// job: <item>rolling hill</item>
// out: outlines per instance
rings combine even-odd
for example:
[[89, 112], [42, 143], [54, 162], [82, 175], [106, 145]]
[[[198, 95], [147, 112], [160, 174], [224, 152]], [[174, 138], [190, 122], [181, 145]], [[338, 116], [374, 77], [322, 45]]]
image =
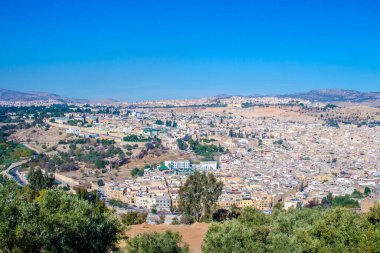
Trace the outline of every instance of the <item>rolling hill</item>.
[[113, 99], [91, 100], [87, 99], [69, 98], [61, 96], [56, 94], [44, 92], [24, 92], [16, 91], [5, 89], [0, 88], [0, 101], [7, 102], [22, 102], [41, 101], [45, 101], [52, 100], [58, 103], [101, 103], [106, 104], [117, 103], [118, 101]]
[[345, 102], [358, 103], [371, 101], [380, 100], [380, 92], [363, 92], [351, 90], [333, 89], [323, 89], [319, 90], [314, 90], [304, 93], [300, 93], [284, 95], [280, 95], [279, 97], [287, 97], [304, 99], [317, 102]]

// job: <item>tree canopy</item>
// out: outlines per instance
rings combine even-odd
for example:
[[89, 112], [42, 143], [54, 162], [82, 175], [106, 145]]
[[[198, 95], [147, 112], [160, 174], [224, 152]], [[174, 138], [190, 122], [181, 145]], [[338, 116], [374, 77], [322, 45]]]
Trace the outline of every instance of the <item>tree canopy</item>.
[[95, 204], [88, 200], [82, 199], [75, 195], [69, 194], [56, 189], [45, 189], [40, 191], [36, 191], [29, 187], [19, 188], [12, 180], [8, 180], [0, 184], [0, 248], [2, 252], [109, 252], [116, 248], [117, 239], [120, 232], [120, 227], [118, 219], [110, 213], [108, 209]]
[[343, 208], [324, 209], [320, 207], [316, 208], [295, 209], [288, 211], [280, 211], [276, 210], [272, 216], [268, 216], [256, 211], [249, 207], [244, 209], [238, 219], [211, 225], [205, 237], [202, 247], [202, 251], [206, 253], [212, 252], [285, 252], [378, 252], [380, 245], [380, 208], [378, 207], [372, 210], [368, 215], [358, 214]]
[[163, 233], [159, 233], [155, 232], [151, 233], [145, 233], [139, 234], [132, 238], [128, 239], [127, 244], [127, 252], [132, 253], [188, 253], [189, 249], [188, 245], [182, 243], [182, 239], [178, 232], [174, 233], [170, 231], [166, 231]]
[[42, 171], [40, 168], [33, 169], [35, 168], [31, 168], [30, 171], [27, 176], [30, 187], [31, 187], [37, 191], [44, 189], [51, 188], [54, 184], [54, 180], [55, 180], [54, 176], [46, 172], [44, 175]]
[[213, 174], [209, 173], [208, 174], [204, 173], [195, 172], [193, 175], [189, 176], [184, 185], [180, 189], [179, 194], [180, 198], [179, 205], [180, 209], [187, 214], [192, 216], [196, 221], [204, 220], [210, 217], [212, 213], [212, 208], [218, 199], [222, 191], [223, 186], [222, 182], [217, 180]]

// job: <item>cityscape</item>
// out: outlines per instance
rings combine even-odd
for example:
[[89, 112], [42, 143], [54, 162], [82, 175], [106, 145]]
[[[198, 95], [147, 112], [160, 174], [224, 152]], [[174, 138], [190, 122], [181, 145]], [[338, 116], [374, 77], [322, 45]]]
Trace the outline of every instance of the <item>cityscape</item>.
[[9, 253], [273, 253], [380, 253], [380, 37], [378, 32], [380, 1], [275, 1], [149, 1], [56, 1], [26, 0], [0, 2], [0, 175], [0, 252]]
[[[380, 118], [379, 108], [357, 104], [347, 105], [343, 102], [329, 103], [294, 98], [276, 97], [219, 96], [209, 98], [190, 100], [168, 100], [133, 102], [114, 102], [110, 104], [64, 103], [53, 99], [2, 102], [2, 130], [8, 135], [7, 140], [21, 144], [35, 155], [31, 159], [23, 158], [5, 166], [1, 175], [14, 180], [20, 185], [30, 185], [30, 172], [39, 170], [54, 178], [57, 188], [74, 193], [80, 189], [97, 192], [101, 201], [118, 214], [136, 213], [145, 214], [144, 222], [153, 226], [158, 224], [193, 223], [183, 217], [180, 191], [190, 176], [198, 172], [212, 174], [223, 184], [213, 206], [219, 210], [231, 210], [251, 207], [267, 215], [271, 215], [278, 204], [285, 210], [304, 208], [324, 202], [328, 195], [345, 197], [349, 208], [366, 213], [380, 201], [380, 134], [379, 130]], [[377, 102], [371, 98], [372, 104]]]

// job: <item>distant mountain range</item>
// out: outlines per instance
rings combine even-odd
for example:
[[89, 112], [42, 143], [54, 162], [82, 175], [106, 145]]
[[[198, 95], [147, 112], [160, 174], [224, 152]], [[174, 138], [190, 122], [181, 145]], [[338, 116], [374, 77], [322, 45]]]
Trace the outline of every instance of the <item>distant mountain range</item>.
[[[314, 102], [349, 102], [353, 103], [372, 102], [374, 101], [379, 102], [380, 100], [380, 92], [362, 92], [350, 90], [332, 89], [325, 89], [321, 90], [313, 90], [305, 93], [301, 93], [278, 95], [273, 96], [280, 97], [286, 97], [310, 100]], [[0, 101], [12, 102], [17, 101], [21, 101], [25, 102], [32, 101], [45, 101], [52, 100], [63, 103], [117, 103], [118, 101], [113, 99], [93, 100], [85, 99], [69, 98], [65, 97], [55, 94], [44, 92], [22, 92], [9, 90], [0, 88]], [[233, 96], [224, 94], [222, 95], [214, 96], [217, 98], [227, 98]], [[263, 97], [263, 95], [253, 95], [247, 97]]]
[[330, 89], [323, 89], [319, 90], [314, 90], [304, 93], [300, 93], [284, 95], [280, 95], [279, 97], [287, 97], [304, 99], [309, 100], [315, 102], [349, 102], [356, 103], [372, 101], [376, 100], [380, 100], [380, 92], [361, 92], [352, 90]]
[[20, 102], [43, 101], [53, 100], [62, 103], [117, 103], [118, 101], [113, 99], [93, 100], [86, 99], [70, 98], [64, 97], [56, 94], [44, 92], [22, 92], [5, 89], [0, 89], [0, 101], [11, 102], [20, 101]]

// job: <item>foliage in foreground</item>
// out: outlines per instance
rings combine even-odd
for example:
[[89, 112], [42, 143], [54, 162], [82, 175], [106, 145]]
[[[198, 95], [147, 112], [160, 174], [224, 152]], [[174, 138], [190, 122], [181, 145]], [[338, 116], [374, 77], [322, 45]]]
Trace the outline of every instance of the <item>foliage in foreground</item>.
[[251, 208], [245, 208], [238, 219], [211, 225], [204, 239], [202, 247], [202, 251], [206, 253], [213, 252], [218, 252], [222, 253], [227, 252], [287, 252], [379, 252], [380, 246], [380, 209], [378, 206], [367, 215], [362, 214], [360, 215], [346, 209], [336, 209], [324, 210], [320, 208], [285, 211], [278, 211], [272, 216], [265, 215]]
[[151, 233], [145, 233], [139, 234], [132, 238], [128, 239], [127, 244], [127, 252], [130, 253], [189, 253], [189, 246], [182, 243], [182, 238], [178, 232], [174, 233], [170, 231], [166, 231], [163, 233], [159, 233], [155, 232]]
[[54, 189], [45, 189], [38, 192], [27, 186], [23, 188], [19, 188], [14, 182], [7, 180], [0, 184], [0, 252], [109, 252], [117, 247], [116, 245], [120, 231], [120, 225], [116, 217], [111, 214], [108, 209], [101, 205], [96, 201], [92, 201]]

